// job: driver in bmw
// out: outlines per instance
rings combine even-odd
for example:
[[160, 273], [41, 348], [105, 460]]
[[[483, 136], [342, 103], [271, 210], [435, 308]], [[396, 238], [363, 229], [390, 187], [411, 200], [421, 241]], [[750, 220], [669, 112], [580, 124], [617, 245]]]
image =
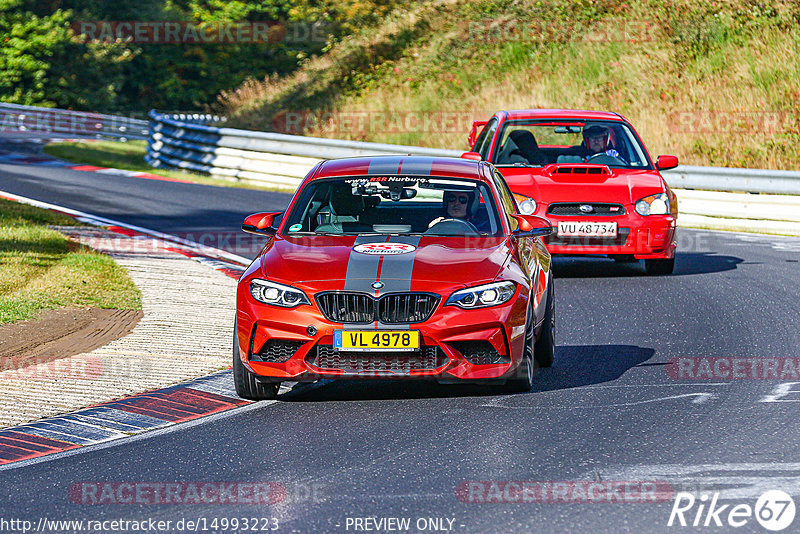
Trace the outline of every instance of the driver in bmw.
[[443, 195], [443, 207], [445, 215], [433, 219], [429, 224], [429, 228], [440, 222], [449, 219], [459, 219], [470, 223], [475, 226], [478, 231], [486, 232], [485, 221], [480, 220], [480, 217], [474, 217], [472, 209], [476, 203], [476, 190], [470, 191], [445, 191]]

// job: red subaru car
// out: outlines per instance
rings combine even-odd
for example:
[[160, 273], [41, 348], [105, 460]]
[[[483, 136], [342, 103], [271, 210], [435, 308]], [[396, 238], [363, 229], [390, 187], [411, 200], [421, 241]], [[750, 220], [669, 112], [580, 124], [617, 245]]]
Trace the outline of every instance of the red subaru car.
[[668, 274], [673, 271], [676, 246], [677, 199], [659, 172], [679, 165], [676, 156], [663, 155], [653, 162], [635, 129], [620, 114], [594, 111], [535, 109], [497, 112], [489, 121], [475, 121], [469, 140], [471, 151], [461, 157], [492, 162], [500, 171], [519, 200], [524, 213], [533, 213], [552, 220], [557, 231], [546, 239], [548, 249], [552, 254], [577, 255], [605, 254], [618, 261], [633, 262], [643, 258], [647, 274]]
[[534, 366], [551, 366], [554, 352], [554, 296], [549, 254], [541, 239], [553, 231], [547, 219], [518, 213], [517, 203], [501, 175], [491, 164], [456, 158], [378, 156], [325, 161], [317, 165], [303, 181], [284, 214], [262, 213], [249, 216], [242, 225], [245, 231], [269, 236], [266, 245], [239, 280], [233, 359], [235, 385], [239, 396], [251, 399], [275, 398], [280, 381], [311, 381], [323, 378], [425, 378], [448, 382], [490, 381], [517, 391], [530, 390]]

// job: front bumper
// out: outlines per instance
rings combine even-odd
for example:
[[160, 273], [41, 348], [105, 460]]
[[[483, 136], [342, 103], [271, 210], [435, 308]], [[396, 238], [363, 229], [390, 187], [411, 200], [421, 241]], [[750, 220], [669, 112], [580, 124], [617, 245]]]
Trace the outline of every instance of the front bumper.
[[652, 215], [644, 218], [634, 212], [618, 216], [556, 216], [547, 214], [545, 205], [539, 215], [548, 219], [556, 229], [559, 222], [617, 222], [618, 234], [617, 238], [575, 237], [562, 237], [554, 234], [544, 239], [550, 254], [573, 255], [605, 254], [616, 255], [632, 255], [637, 259], [668, 259], [674, 257], [676, 248], [675, 233], [677, 220], [673, 215]]
[[[310, 381], [324, 378], [341, 379], [370, 379], [377, 378], [400, 379], [474, 380], [503, 379], [513, 374], [520, 362], [524, 351], [524, 332], [528, 298], [518, 290], [514, 298], [504, 305], [476, 310], [465, 310], [452, 306], [444, 307], [441, 301], [427, 322], [413, 324], [391, 324], [345, 325], [328, 321], [315, 305], [287, 309], [266, 305], [253, 300], [244, 282], [239, 284], [237, 310], [237, 339], [242, 360], [251, 371], [263, 379], [275, 381]], [[417, 352], [351, 352], [332, 349], [334, 330], [416, 330], [420, 332], [421, 351]], [[269, 348], [278, 346], [281, 350], [274, 351]]]

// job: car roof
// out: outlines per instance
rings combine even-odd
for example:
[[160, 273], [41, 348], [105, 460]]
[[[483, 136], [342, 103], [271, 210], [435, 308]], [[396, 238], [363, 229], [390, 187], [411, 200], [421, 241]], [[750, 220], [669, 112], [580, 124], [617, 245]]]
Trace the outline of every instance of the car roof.
[[322, 162], [312, 180], [338, 176], [399, 175], [434, 176], [465, 178], [487, 181], [480, 169], [487, 163], [472, 160], [450, 157], [437, 157], [402, 155], [395, 156], [365, 156], [328, 160]]
[[525, 110], [508, 110], [499, 113], [505, 114], [508, 120], [531, 119], [588, 119], [601, 120], [621, 121], [626, 120], [617, 113], [601, 111], [585, 110], [556, 109], [529, 109]]

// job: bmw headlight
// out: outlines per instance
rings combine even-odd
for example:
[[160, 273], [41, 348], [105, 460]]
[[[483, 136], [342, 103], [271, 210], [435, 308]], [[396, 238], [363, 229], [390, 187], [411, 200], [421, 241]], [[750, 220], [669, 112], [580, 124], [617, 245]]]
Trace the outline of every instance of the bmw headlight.
[[665, 192], [645, 197], [635, 203], [635, 208], [636, 212], [643, 216], [656, 215], [664, 215], [670, 213], [670, 200]]
[[470, 309], [494, 306], [505, 303], [511, 299], [515, 292], [515, 283], [508, 281], [497, 282], [469, 288], [456, 291], [446, 300], [445, 305], [452, 305], [460, 307], [464, 309]]
[[260, 302], [267, 304], [289, 308], [293, 308], [302, 304], [310, 304], [308, 297], [301, 290], [288, 286], [260, 279], [252, 279], [250, 282], [250, 292], [254, 299]]

